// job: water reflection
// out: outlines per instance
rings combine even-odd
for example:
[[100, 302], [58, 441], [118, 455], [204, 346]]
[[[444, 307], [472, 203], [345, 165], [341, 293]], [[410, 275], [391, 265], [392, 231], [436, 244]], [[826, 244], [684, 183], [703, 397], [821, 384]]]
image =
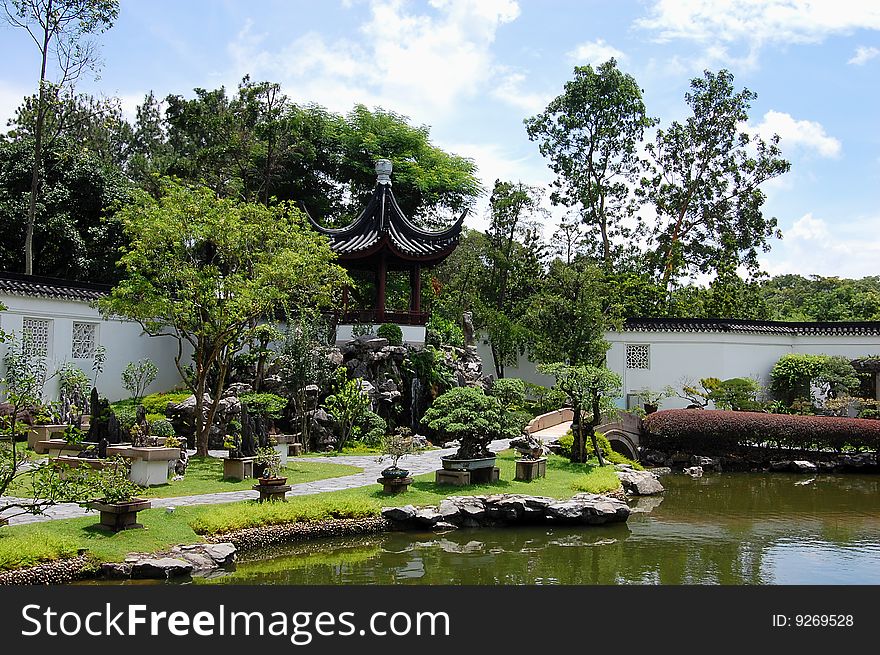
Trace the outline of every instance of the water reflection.
[[741, 474], [722, 474], [693, 479], [684, 475], [663, 477], [667, 492], [663, 498], [644, 498], [633, 503], [636, 511], [626, 525], [581, 528], [537, 526], [513, 529], [451, 531], [447, 533], [396, 533], [293, 545], [273, 551], [257, 561], [241, 561], [233, 573], [196, 582], [200, 584], [764, 584], [880, 583], [880, 478], [864, 476], [817, 476]]

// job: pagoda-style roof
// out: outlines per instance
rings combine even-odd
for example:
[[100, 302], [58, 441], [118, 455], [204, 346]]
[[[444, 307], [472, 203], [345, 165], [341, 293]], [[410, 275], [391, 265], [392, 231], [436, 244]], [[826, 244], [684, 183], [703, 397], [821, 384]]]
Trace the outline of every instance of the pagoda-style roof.
[[385, 254], [391, 261], [395, 259], [428, 265], [438, 264], [457, 247], [467, 209], [451, 227], [438, 232], [427, 231], [417, 226], [406, 217], [397, 203], [393, 193], [390, 177], [391, 161], [379, 160], [376, 165], [378, 177], [374, 191], [365, 208], [353, 222], [344, 228], [334, 229], [321, 226], [306, 212], [312, 228], [329, 238], [331, 247], [341, 260], [364, 260]]

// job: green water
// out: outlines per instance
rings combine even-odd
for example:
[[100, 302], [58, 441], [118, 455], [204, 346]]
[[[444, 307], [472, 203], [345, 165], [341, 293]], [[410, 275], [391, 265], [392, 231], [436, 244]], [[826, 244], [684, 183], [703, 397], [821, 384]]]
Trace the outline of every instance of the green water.
[[197, 584], [732, 584], [880, 584], [880, 476], [806, 476], [783, 474], [723, 474], [694, 479], [680, 475], [661, 478], [667, 490], [663, 497], [645, 498], [631, 504], [636, 511], [627, 523], [604, 527], [547, 527], [459, 530], [446, 533], [392, 533], [296, 544], [238, 562], [235, 571], [208, 579], [196, 579]]

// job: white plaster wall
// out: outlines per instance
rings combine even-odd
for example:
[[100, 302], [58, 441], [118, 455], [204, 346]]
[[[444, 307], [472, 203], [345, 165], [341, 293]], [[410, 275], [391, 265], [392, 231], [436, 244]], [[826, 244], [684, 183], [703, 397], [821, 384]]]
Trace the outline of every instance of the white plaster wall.
[[[402, 332], [404, 343], [414, 345], [425, 345], [426, 329], [424, 326], [416, 326], [400, 325]], [[336, 335], [336, 344], [342, 344], [354, 340], [353, 331], [354, 325], [341, 324], [337, 326]]]
[[[169, 390], [180, 384], [181, 380], [173, 360], [176, 350], [176, 341], [168, 337], [147, 337], [137, 323], [118, 320], [102, 320], [98, 311], [84, 302], [0, 294], [0, 300], [9, 310], [0, 313], [0, 326], [7, 332], [11, 331], [20, 336], [23, 317], [50, 319], [47, 371], [50, 376], [66, 361], [71, 361], [92, 378], [92, 359], [72, 359], [72, 322], [93, 322], [97, 324], [97, 344], [106, 347], [104, 369], [97, 380], [100, 393], [112, 401], [129, 396], [121, 382], [121, 373], [129, 362], [150, 358], [158, 368], [157, 378], [148, 388], [147, 393]], [[47, 399], [58, 399], [58, 379], [53, 377], [45, 386], [44, 393]]]

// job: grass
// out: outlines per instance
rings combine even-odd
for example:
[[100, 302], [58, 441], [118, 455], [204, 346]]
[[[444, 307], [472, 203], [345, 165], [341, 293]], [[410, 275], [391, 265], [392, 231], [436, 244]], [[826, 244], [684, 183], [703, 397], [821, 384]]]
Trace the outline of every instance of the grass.
[[[165, 498], [213, 493], [249, 490], [254, 486], [254, 480], [250, 479], [239, 481], [223, 478], [223, 459], [209, 457], [192, 457], [189, 461], [187, 472], [183, 480], [171, 481], [164, 485], [147, 488], [139, 495], [145, 498]], [[360, 473], [363, 469], [353, 466], [333, 463], [315, 462], [290, 462], [283, 472], [288, 478], [288, 484], [296, 484]], [[8, 494], [32, 498], [33, 492], [32, 481], [30, 475], [21, 475], [9, 489]]]
[[[249, 490], [254, 486], [254, 480], [249, 479], [238, 481], [223, 478], [223, 459], [209, 457], [192, 457], [189, 461], [187, 472], [183, 480], [172, 481], [167, 484], [149, 488], [141, 495], [146, 498], [163, 498], [233, 491]], [[356, 474], [362, 472], [361, 468], [341, 464], [317, 462], [290, 462], [282, 474], [288, 478], [288, 484], [296, 484]]]
[[[139, 512], [139, 518], [146, 528], [111, 534], [98, 528], [96, 516], [0, 528], [0, 570], [30, 566], [39, 562], [75, 556], [79, 549], [86, 549], [93, 558], [100, 561], [119, 561], [131, 552], [156, 552], [178, 544], [200, 542], [203, 535], [223, 533], [242, 528], [296, 522], [313, 522], [331, 518], [359, 518], [377, 516], [382, 506], [437, 505], [447, 496], [510, 493], [567, 498], [580, 491], [599, 493], [619, 488], [619, 484], [612, 467], [599, 468], [595, 463], [573, 464], [564, 458], [552, 455], [547, 458], [547, 477], [528, 482], [514, 480], [516, 455], [510, 450], [498, 455], [501, 481], [458, 488], [433, 483], [433, 473], [417, 476], [406, 493], [387, 497], [379, 484], [322, 494], [289, 498], [287, 503], [259, 503], [252, 501], [213, 505], [183, 506], [170, 513], [160, 508]], [[188, 476], [200, 471], [209, 479], [205, 482], [191, 481], [194, 486], [211, 483], [212, 463], [192, 461]], [[246, 481], [242, 486], [247, 489], [253, 481]], [[324, 464], [338, 469], [340, 465]], [[307, 463], [312, 468], [320, 463]]]

